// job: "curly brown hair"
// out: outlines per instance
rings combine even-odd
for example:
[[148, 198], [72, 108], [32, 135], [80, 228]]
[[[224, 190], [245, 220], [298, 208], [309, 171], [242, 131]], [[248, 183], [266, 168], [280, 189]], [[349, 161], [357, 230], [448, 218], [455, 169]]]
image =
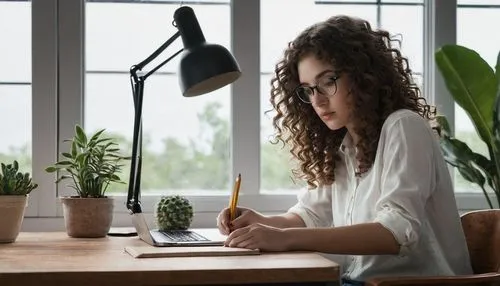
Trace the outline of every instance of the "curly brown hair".
[[338, 155], [338, 150], [347, 131], [346, 127], [336, 130], [330, 130], [316, 114], [311, 104], [304, 103], [294, 93], [295, 88], [299, 85], [298, 64], [300, 60], [307, 56], [313, 55], [320, 60], [328, 62], [343, 74], [348, 75], [352, 84], [351, 96], [353, 104], [352, 108], [354, 131], [360, 138], [357, 146], [358, 176], [368, 171], [374, 161], [382, 126], [387, 117], [396, 110], [403, 109], [412, 110], [428, 120], [433, 119], [436, 112], [435, 108], [427, 104], [413, 80], [407, 60], [394, 45], [394, 41], [400, 44], [399, 39], [393, 39], [386, 30], [373, 30], [368, 22], [360, 19], [341, 15], [335, 16], [311, 26], [302, 32], [294, 41], [290, 42], [281, 61], [276, 65], [274, 77], [271, 81], [271, 96], [270, 101], [276, 113], [273, 120], [275, 144], [279, 142], [289, 145], [291, 154], [299, 163], [298, 168], [292, 171], [297, 178], [305, 179], [310, 188], [315, 188], [319, 184], [332, 184], [335, 179], [334, 171]]

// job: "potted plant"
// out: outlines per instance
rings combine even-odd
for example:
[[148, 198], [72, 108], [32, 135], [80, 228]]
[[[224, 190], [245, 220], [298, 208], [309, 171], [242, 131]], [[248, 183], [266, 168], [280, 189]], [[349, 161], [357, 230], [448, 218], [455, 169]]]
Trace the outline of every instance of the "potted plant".
[[[447, 87], [455, 101], [463, 108], [471, 120], [480, 138], [487, 146], [489, 158], [471, 150], [467, 144], [453, 137], [450, 131], [449, 124], [444, 116], [438, 116], [437, 119], [440, 126], [440, 144], [446, 160], [451, 165], [457, 168], [463, 178], [480, 186], [491, 209], [500, 206], [500, 88], [500, 52], [498, 57], [495, 72], [477, 52], [459, 45], [445, 45], [436, 52], [435, 56], [437, 65], [443, 77]], [[496, 202], [491, 200], [490, 195], [496, 198]], [[488, 185], [492, 191], [487, 190]]]
[[87, 135], [80, 125], [76, 125], [74, 138], [64, 141], [71, 143], [69, 152], [62, 153], [62, 159], [46, 169], [49, 173], [60, 171], [56, 183], [66, 180], [70, 181], [69, 187], [75, 189], [78, 196], [61, 197], [66, 230], [70, 237], [104, 237], [110, 229], [113, 217], [113, 199], [106, 196], [106, 192], [111, 183], [123, 183], [118, 175], [122, 169], [122, 162], [128, 158], [120, 155], [118, 145], [112, 138], [104, 137], [104, 129], [98, 131], [91, 136]]
[[22, 174], [19, 170], [19, 163], [15, 161], [11, 164], [6, 165], [1, 162], [0, 185], [0, 243], [9, 243], [15, 241], [19, 233], [24, 216], [25, 209], [27, 205], [29, 193], [39, 185], [33, 183], [29, 173]]
[[160, 231], [179, 230], [185, 230], [189, 228], [192, 222], [194, 216], [192, 203], [186, 197], [178, 195], [171, 195], [167, 196], [162, 196], [159, 201], [156, 205], [156, 209], [155, 213], [156, 223]]

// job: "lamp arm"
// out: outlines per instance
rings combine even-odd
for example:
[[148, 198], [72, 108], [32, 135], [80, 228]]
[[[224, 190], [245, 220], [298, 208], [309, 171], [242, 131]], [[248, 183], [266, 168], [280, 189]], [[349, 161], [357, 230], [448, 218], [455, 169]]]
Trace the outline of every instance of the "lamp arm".
[[134, 123], [132, 151], [129, 182], [126, 206], [131, 213], [140, 213], [142, 212], [140, 204], [140, 188], [142, 164], [142, 109], [144, 86], [145, 80], [156, 71], [167, 63], [176, 56], [183, 51], [182, 49], [161, 63], [156, 67], [146, 74], [138, 75], [137, 73], [143, 69], [148, 64], [157, 57], [181, 35], [178, 31], [148, 57], [143, 61], [138, 64], [131, 67], [130, 74], [134, 104]]
[[181, 35], [179, 31], [178, 31], [173, 35], [149, 56], [146, 59], [139, 63], [134, 66], [133, 65], [134, 72], [141, 70], [148, 64], [152, 61], [159, 55], [169, 46]]
[[144, 81], [142, 78], [131, 75], [131, 80], [134, 103], [134, 122], [132, 150], [130, 172], [128, 189], [127, 202], [126, 204], [128, 209], [133, 213], [141, 213], [142, 211], [140, 205], [139, 198], [138, 200], [140, 189], [140, 176], [142, 164], [142, 102], [144, 86]]
[[150, 71], [143, 76], [144, 81], [148, 77], [155, 72], [167, 63], [174, 58], [184, 50], [185, 49], [181, 49], [175, 53], [170, 57], [168, 58]]

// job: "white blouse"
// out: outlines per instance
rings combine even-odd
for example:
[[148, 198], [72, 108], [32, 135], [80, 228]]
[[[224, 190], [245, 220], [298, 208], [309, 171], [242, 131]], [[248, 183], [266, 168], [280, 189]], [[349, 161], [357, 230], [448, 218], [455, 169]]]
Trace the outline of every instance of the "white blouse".
[[399, 110], [390, 115], [383, 125], [373, 166], [359, 178], [355, 176], [355, 148], [349, 135], [345, 137], [339, 151], [341, 161], [337, 163], [333, 185], [321, 186], [314, 190], [305, 190], [298, 195], [298, 203], [288, 211], [299, 215], [308, 227], [336, 227], [377, 221], [390, 231], [401, 246], [399, 255], [353, 255], [341, 256], [344, 261], [340, 261], [345, 278], [362, 281], [369, 278], [385, 276], [419, 276], [472, 274], [467, 247], [458, 212], [449, 171], [433, 131], [426, 120], [410, 110]]

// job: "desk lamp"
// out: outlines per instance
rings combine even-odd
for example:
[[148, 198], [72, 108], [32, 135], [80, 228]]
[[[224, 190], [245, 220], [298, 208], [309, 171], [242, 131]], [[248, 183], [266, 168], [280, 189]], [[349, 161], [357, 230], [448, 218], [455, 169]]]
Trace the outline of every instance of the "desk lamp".
[[[192, 8], [183, 5], [175, 11], [173, 25], [179, 30], [173, 35], [147, 58], [141, 62], [131, 67], [130, 74], [135, 111], [131, 163], [127, 200], [126, 205], [131, 214], [142, 214], [140, 203], [140, 191], [142, 156], [142, 108], [144, 85], [147, 78], [179, 54], [182, 56], [179, 66], [179, 81], [183, 96], [188, 97], [196, 96], [211, 92], [233, 82], [240, 77], [241, 73], [237, 62], [227, 49], [219, 45], [206, 43], [204, 36]], [[182, 39], [184, 48], [178, 51], [157, 66], [147, 72], [142, 72], [143, 68], [157, 57], [180, 36]]]

